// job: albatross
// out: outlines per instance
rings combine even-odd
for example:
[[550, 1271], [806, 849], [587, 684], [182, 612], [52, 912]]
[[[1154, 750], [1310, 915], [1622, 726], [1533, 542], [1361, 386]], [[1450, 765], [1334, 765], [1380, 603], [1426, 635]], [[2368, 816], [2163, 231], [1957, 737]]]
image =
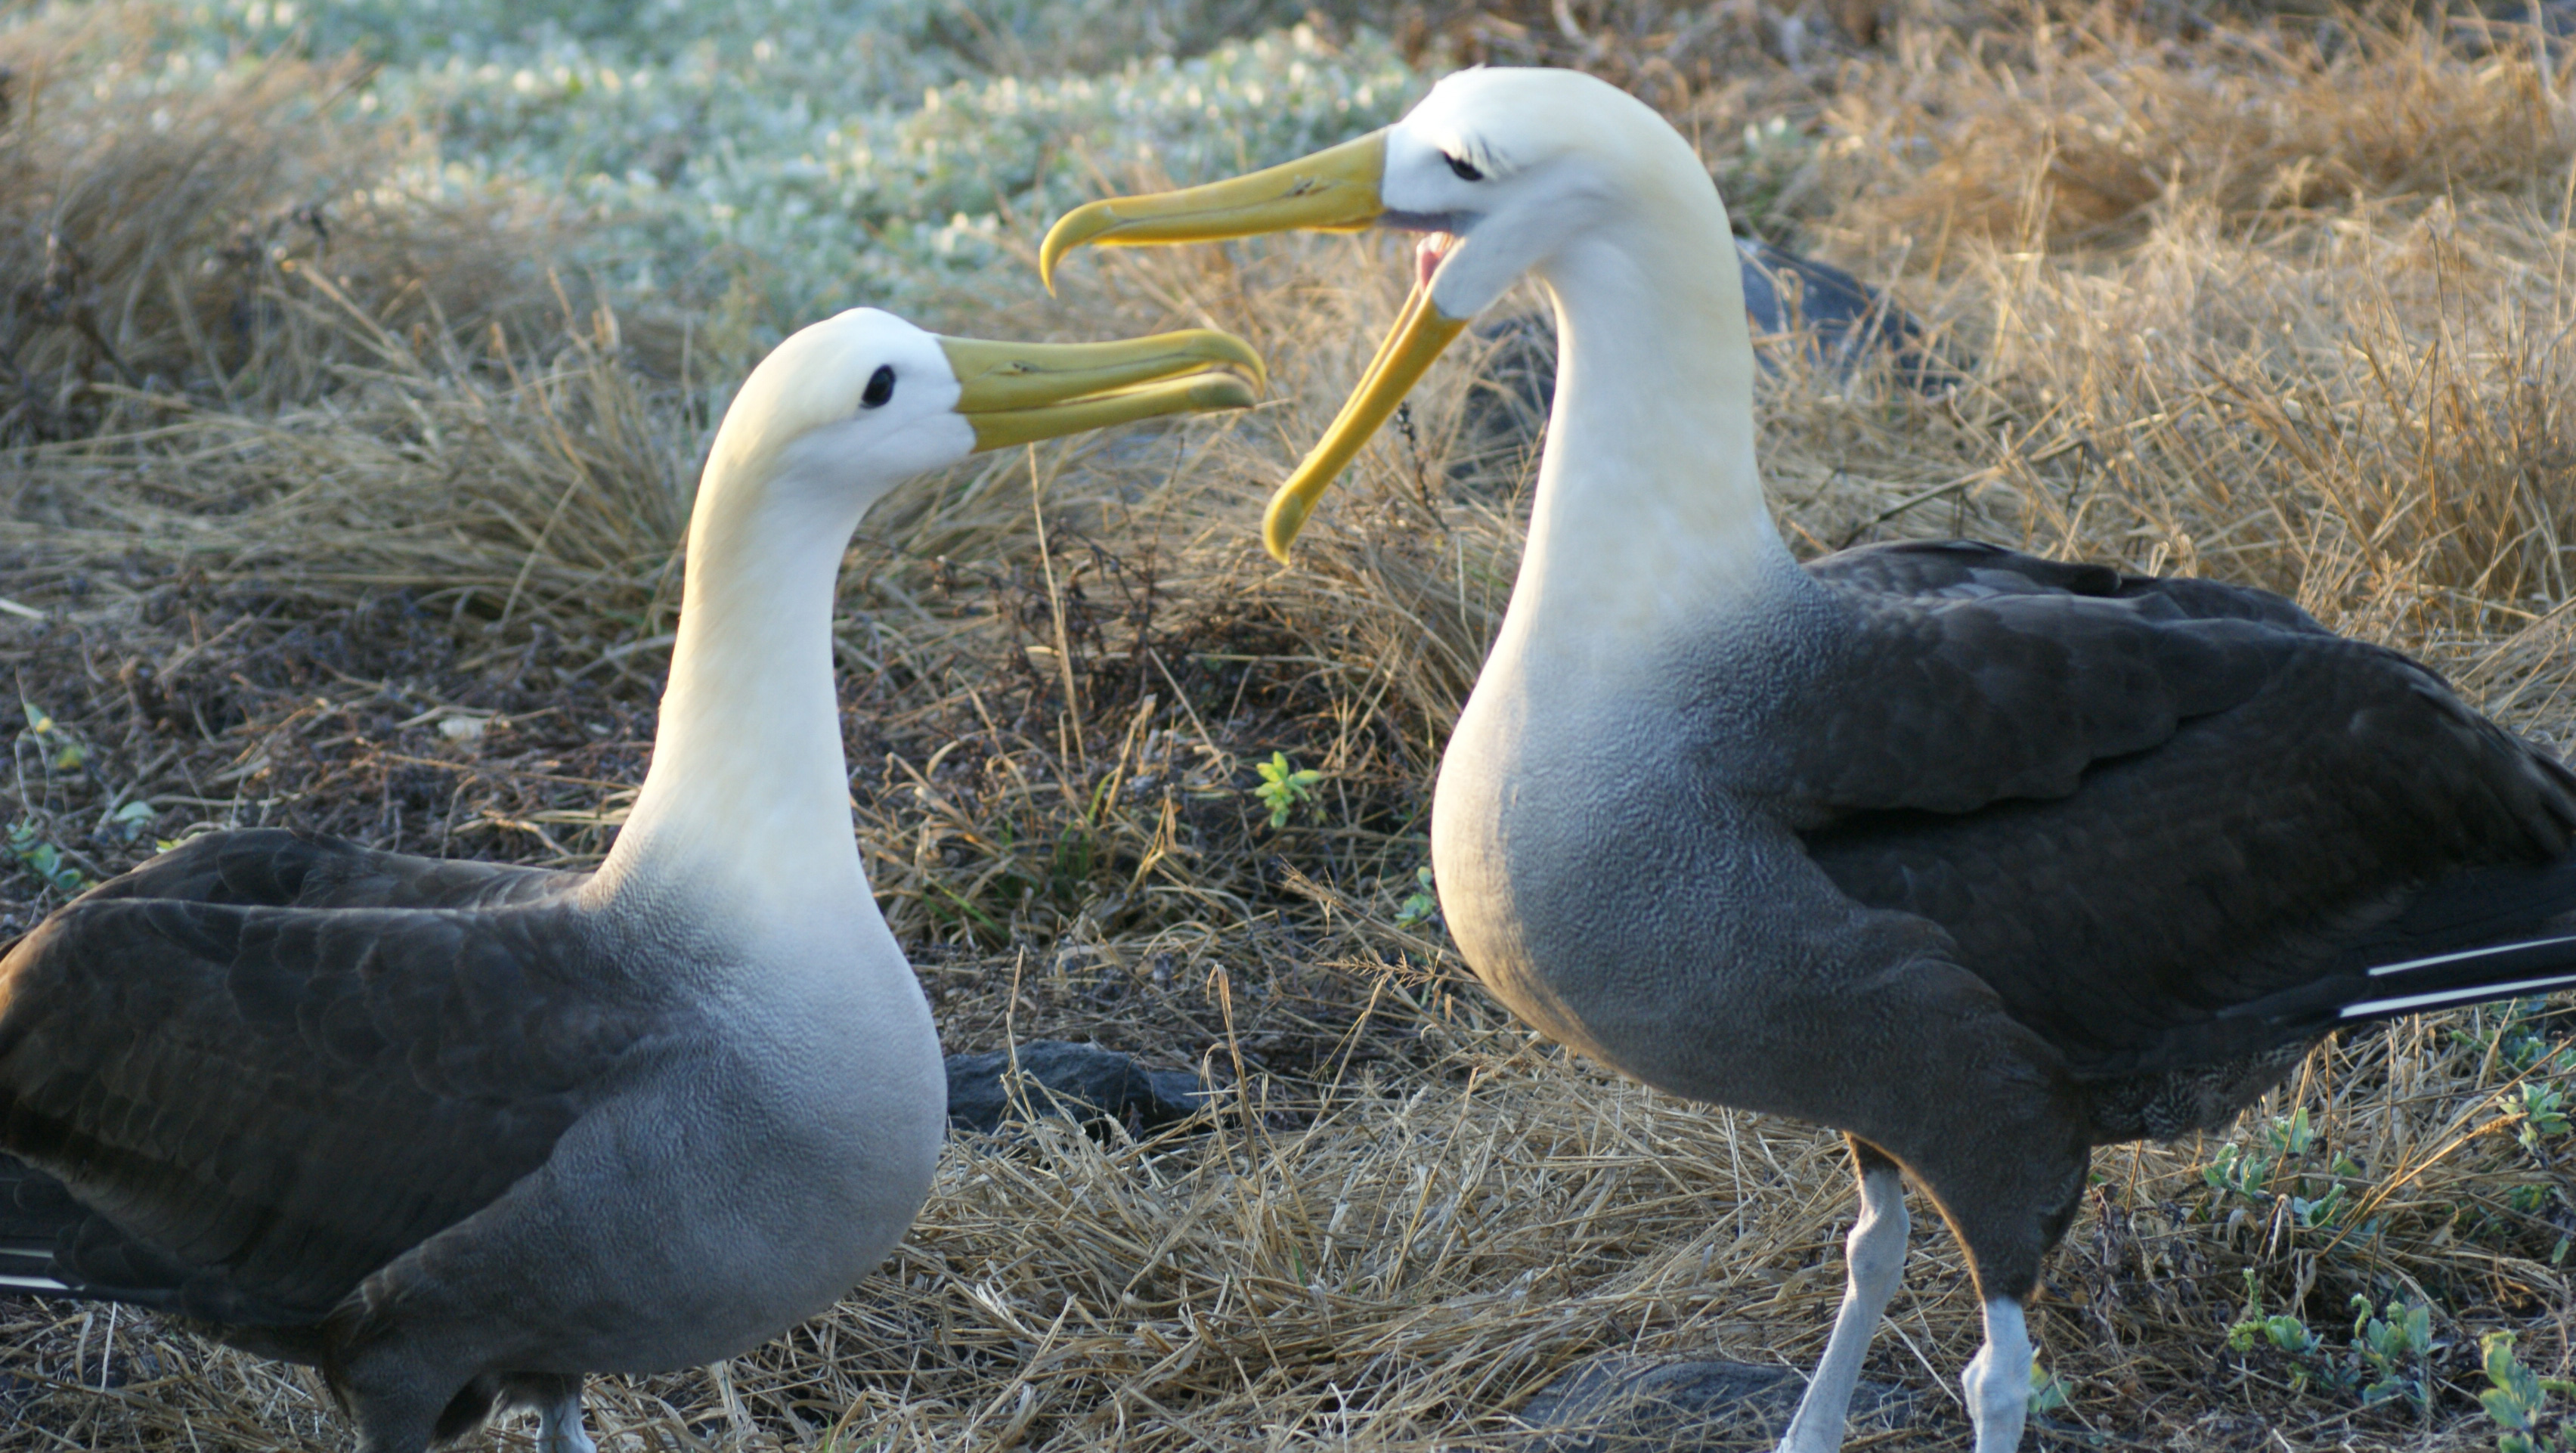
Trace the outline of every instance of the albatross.
[[1206, 329], [1103, 344], [1026, 345], [937, 337], [885, 312], [860, 308], [806, 328], [779, 345], [745, 381], [715, 437], [689, 523], [684, 601], [649, 769], [630, 815], [595, 873], [430, 860], [282, 830], [201, 836], [79, 896], [0, 957], [0, 1140], [8, 1286], [156, 1307], [249, 1351], [317, 1365], [357, 1425], [359, 1453], [412, 1453], [473, 1428], [497, 1405], [535, 1408], [543, 1453], [592, 1453], [580, 1406], [585, 1373], [661, 1371], [730, 1357], [829, 1307], [894, 1246], [923, 1203], [944, 1129], [944, 1067], [924, 995], [871, 895], [854, 837], [833, 669], [832, 600], [843, 552], [865, 510], [901, 481], [984, 450], [1164, 414], [1249, 406], [1262, 369], [1247, 344]]
[[1558, 70], [1481, 69], [1449, 76], [1395, 126], [1254, 176], [1076, 209], [1043, 242], [1046, 279], [1071, 249], [1379, 226], [1422, 232], [1412, 296], [1341, 415], [1270, 503], [1264, 538], [1281, 559], [1320, 495], [1452, 337], [1525, 273], [1553, 300], [1562, 362], [1517, 583], [1437, 776], [1430, 837], [1441, 908], [1463, 957], [1500, 1000], [1544, 1033], [1637, 1080], [1700, 1101], [1810, 1120], [1847, 1133], [1859, 1183], [1844, 1299], [1782, 1449], [1837, 1449], [1866, 1347], [1903, 1272], [1906, 1178], [1936, 1204], [1970, 1258], [1986, 1338], [1961, 1379], [1979, 1453], [2011, 1453], [2022, 1433], [2032, 1360], [2024, 1309], [2076, 1208], [2093, 1146], [2223, 1127], [2337, 1026], [2576, 985], [2576, 781], [2554, 758], [2481, 718], [2424, 665], [2333, 633], [2277, 595], [2198, 579], [2148, 578], [1965, 542], [1889, 544], [1797, 563], [1767, 514], [1755, 457], [1752, 354], [1724, 205], [1692, 148], [1651, 109], [1601, 81]]

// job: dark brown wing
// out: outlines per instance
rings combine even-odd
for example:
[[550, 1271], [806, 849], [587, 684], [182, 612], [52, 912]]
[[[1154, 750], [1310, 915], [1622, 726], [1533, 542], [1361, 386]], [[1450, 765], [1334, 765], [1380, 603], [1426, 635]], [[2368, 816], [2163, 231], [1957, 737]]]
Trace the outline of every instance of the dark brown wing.
[[[290, 1324], [318, 1319], [370, 1271], [485, 1205], [547, 1158], [557, 1139], [618, 1071], [666, 1028], [652, 1004], [620, 993], [617, 969], [581, 914], [547, 899], [488, 910], [284, 907], [139, 896], [121, 879], [65, 907], [0, 958], [0, 1146], [53, 1175], [136, 1245], [106, 1247], [71, 1275], [219, 1323]], [[158, 859], [137, 875], [153, 886], [244, 882], [242, 843], [215, 843]], [[304, 872], [304, 897], [326, 888], [315, 866], [357, 862], [326, 845]], [[157, 1257], [164, 1288], [115, 1287]]]
[[[1995, 551], [1970, 563], [2036, 587], [1979, 590], [1955, 578], [1923, 597], [1851, 589], [1859, 624], [1847, 666], [1868, 688], [1843, 693], [1796, 742], [1799, 789], [1814, 800], [1809, 851], [1846, 894], [1943, 923], [1969, 966], [2085, 1073], [2126, 1073], [2254, 1051], [2259, 1025], [2218, 1023], [2219, 1013], [2348, 969], [2354, 946], [2379, 938], [2412, 903], [2474, 869], [2549, 862], [2565, 853], [2576, 818], [2576, 782], [2554, 761], [2475, 715], [2430, 671], [2394, 653], [2331, 635], [2271, 596], [2198, 582], [2064, 580], [2070, 568]], [[2526, 925], [2542, 903], [2500, 915]]]
[[83, 893], [81, 901], [115, 898], [157, 898], [201, 903], [330, 908], [480, 908], [535, 901], [562, 894], [581, 880], [582, 875], [513, 865], [426, 858], [371, 850], [344, 840], [284, 829], [256, 829], [208, 834], [185, 843]]
[[1800, 822], [1826, 821], [1848, 812], [1902, 809], [1964, 814], [2009, 799], [2065, 797], [2095, 763], [2157, 747], [2186, 720], [2227, 710], [2256, 695], [2298, 641], [2336, 638], [2236, 617], [2194, 618], [2170, 598], [1965, 584], [1920, 595], [1845, 589], [1843, 622], [1824, 678], [1831, 686], [1790, 704], [1773, 749], [1786, 755], [1777, 779]]
[[1806, 568], [1813, 577], [1846, 592], [1904, 597], [1918, 600], [1987, 598], [1999, 595], [2057, 595], [2112, 599], [2156, 599], [2165, 604], [2150, 609], [2196, 619], [2244, 619], [2311, 633], [2332, 634], [2294, 603], [2267, 591], [2196, 578], [2133, 576], [2099, 564], [2045, 560], [1974, 540], [1892, 542], [1849, 549], [1810, 562]]

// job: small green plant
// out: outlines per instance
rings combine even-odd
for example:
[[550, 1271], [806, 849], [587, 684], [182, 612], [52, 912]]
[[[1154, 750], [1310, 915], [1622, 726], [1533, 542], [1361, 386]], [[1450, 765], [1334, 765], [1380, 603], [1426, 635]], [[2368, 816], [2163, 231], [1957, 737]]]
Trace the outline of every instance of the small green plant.
[[1323, 779], [1319, 770], [1294, 768], [1283, 752], [1274, 751], [1271, 761], [1256, 764], [1256, 769], [1264, 781], [1252, 791], [1269, 808], [1269, 825], [1274, 830], [1285, 827], [1296, 807], [1313, 801], [1313, 786]]
[[2276, 1117], [2263, 1131], [2271, 1152], [2269, 1156], [2234, 1144], [2222, 1146], [2203, 1171], [2204, 1181], [2214, 1191], [2230, 1192], [2256, 1203], [2270, 1199], [2269, 1182], [2274, 1171], [2284, 1160], [2305, 1155], [2315, 1144], [2318, 1136], [2310, 1124], [2306, 1106], [2300, 1106], [2288, 1117]]
[[2307, 1108], [2302, 1104], [2287, 1118], [2277, 1117], [2266, 1129], [2266, 1138], [2282, 1157], [2305, 1155], [2316, 1144], [2317, 1132], [2311, 1127]]
[[2435, 1349], [2429, 1306], [2410, 1306], [2401, 1299], [2391, 1298], [2382, 1310], [2375, 1312], [2370, 1297], [2356, 1293], [2349, 1301], [2356, 1314], [2352, 1340], [2363, 1365], [2360, 1395], [2364, 1407], [2402, 1395], [2408, 1397], [2420, 1411], [2429, 1407], [2432, 1384], [2428, 1358]]
[[150, 827], [157, 815], [157, 810], [148, 802], [138, 799], [125, 803], [109, 816], [109, 821], [123, 841], [132, 842]]
[[2272, 1166], [2272, 1161], [2231, 1142], [2220, 1147], [2209, 1163], [2203, 1167], [2204, 1182], [2212, 1191], [2237, 1195], [2247, 1200], [2259, 1202], [2267, 1197], [2266, 1187]]
[[2515, 1333], [2497, 1330], [2481, 1338], [2484, 1370], [2492, 1386], [2479, 1396], [2482, 1405], [2501, 1430], [2497, 1453], [2576, 1453], [2576, 1430], [2562, 1424], [2552, 1433], [2543, 1433], [2544, 1410], [2550, 1394], [2576, 1394], [2576, 1380], [2540, 1377], [2514, 1355]]
[[2322, 1359], [2324, 1342], [2300, 1317], [2286, 1313], [2266, 1315], [2262, 1308], [2262, 1299], [2256, 1272], [2248, 1266], [2243, 1273], [2247, 1298], [2242, 1316], [2229, 1328], [2228, 1347], [2238, 1353], [2249, 1353], [2266, 1343], [2303, 1364], [2295, 1379], [2300, 1386], [2308, 1379], [2305, 1364]]
[[1399, 906], [1396, 917], [1397, 926], [1409, 928], [1428, 920], [1438, 909], [1433, 870], [1427, 866], [1418, 869], [1416, 877], [1417, 887]]
[[2562, 1090], [2536, 1082], [2526, 1081], [2518, 1086], [2521, 1123], [2517, 1129], [2517, 1139], [2526, 1149], [2539, 1150], [2541, 1138], [2567, 1134], [2569, 1123]]
[[11, 825], [7, 835], [7, 849], [30, 871], [61, 893], [67, 896], [81, 892], [87, 885], [87, 877], [68, 862], [59, 848], [43, 838], [31, 824], [22, 821]]
[[2454, 1042], [2483, 1052], [2491, 1049], [2502, 1067], [2516, 1074], [2576, 1076], [2576, 1044], [2561, 1043], [2546, 1031], [2543, 1020], [2550, 1006], [2545, 999], [2523, 999], [2503, 1005], [2495, 1028], [2482, 1033], [2460, 1028], [2449, 1031]]
[[[2221, 1146], [2202, 1170], [2204, 1184], [2222, 1199], [2230, 1195], [2260, 1205], [2285, 1195], [2299, 1226], [2312, 1229], [2331, 1228], [2348, 1207], [2348, 1192], [2343, 1180], [2364, 1174], [2364, 1166], [2338, 1150], [2322, 1170], [2326, 1180], [2321, 1190], [2313, 1188], [2310, 1173], [2290, 1170], [2291, 1164], [2322, 1150], [2322, 1135], [2311, 1123], [2304, 1105], [2264, 1126], [2265, 1151], [2232, 1144]], [[2285, 1189], [2275, 1191], [2272, 1183], [2286, 1174]]]
[[1775, 116], [1763, 123], [1746, 126], [1741, 136], [1741, 150], [1721, 164], [1720, 177], [1732, 217], [1758, 232], [1776, 224], [1772, 215], [1807, 189], [1822, 147], [1818, 139], [1793, 126], [1785, 116]]
[[2288, 1357], [2293, 1388], [2355, 1393], [2364, 1407], [2403, 1397], [2421, 1412], [2429, 1407], [2433, 1391], [2432, 1356], [2448, 1344], [2435, 1340], [2431, 1307], [2393, 1297], [2377, 1306], [2368, 1295], [2354, 1294], [2348, 1304], [2355, 1314], [2348, 1353], [2332, 1350], [2323, 1336], [2299, 1317], [2287, 1312], [2265, 1315], [2255, 1272], [2245, 1270], [2246, 1302], [2242, 1316], [2229, 1328], [2228, 1348], [2242, 1355], [2268, 1347]]
[[22, 698], [22, 709], [27, 724], [26, 735], [35, 742], [50, 767], [58, 771], [77, 770], [86, 759], [86, 749], [43, 708]]
[[2070, 1389], [2064, 1381], [2041, 1365], [2038, 1353], [2034, 1351], [2033, 1356], [2027, 1410], [2028, 1415], [2035, 1417], [2051, 1414], [2067, 1406], [2071, 1399]]
[[2253, 1351], [2258, 1345], [2267, 1342], [2276, 1349], [2303, 1360], [2318, 1356], [2325, 1351], [2324, 1340], [2299, 1317], [2285, 1313], [2244, 1318], [2230, 1327], [2229, 1348], [2240, 1353]]
[[2330, 1228], [2345, 1205], [2346, 1189], [2340, 1182], [2329, 1186], [2323, 1195], [2310, 1197], [2293, 1194], [2289, 1198], [2292, 1213], [2301, 1226], [2312, 1229]]

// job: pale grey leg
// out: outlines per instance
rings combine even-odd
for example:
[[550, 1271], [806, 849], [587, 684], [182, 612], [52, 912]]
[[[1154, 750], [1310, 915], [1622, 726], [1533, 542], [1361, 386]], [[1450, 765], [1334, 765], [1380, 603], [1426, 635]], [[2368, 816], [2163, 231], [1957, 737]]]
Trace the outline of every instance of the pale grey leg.
[[2023, 1307], [2017, 1299], [1998, 1297], [1985, 1302], [1986, 1343], [1964, 1372], [1962, 1387], [1975, 1430], [1974, 1453], [2017, 1453], [2029, 1400], [2033, 1350], [2027, 1334]]
[[540, 1421], [538, 1440], [539, 1453], [596, 1453], [595, 1444], [586, 1431], [582, 1395], [583, 1379], [577, 1374], [551, 1380], [556, 1385], [542, 1390], [528, 1386], [529, 1400], [538, 1413]]
[[[1899, 1169], [1891, 1159], [1854, 1145], [1861, 1166], [1858, 1220], [1847, 1238], [1847, 1286], [1827, 1346], [1782, 1443], [1779, 1453], [1837, 1453], [1844, 1439], [1848, 1408], [1870, 1342], [1900, 1281], [1910, 1227]], [[1989, 1453], [1981, 1441], [1977, 1453]]]

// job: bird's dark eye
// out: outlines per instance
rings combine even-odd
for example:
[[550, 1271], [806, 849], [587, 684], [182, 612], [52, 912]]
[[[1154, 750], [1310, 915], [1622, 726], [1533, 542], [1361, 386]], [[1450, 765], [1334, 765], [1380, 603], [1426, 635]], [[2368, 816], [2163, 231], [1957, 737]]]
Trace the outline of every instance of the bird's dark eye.
[[880, 365], [871, 376], [863, 392], [860, 400], [862, 407], [872, 409], [880, 407], [892, 398], [897, 376], [891, 365]]
[[1483, 180], [1485, 174], [1471, 163], [1457, 156], [1443, 153], [1444, 159], [1455, 175], [1461, 179], [1472, 182]]

